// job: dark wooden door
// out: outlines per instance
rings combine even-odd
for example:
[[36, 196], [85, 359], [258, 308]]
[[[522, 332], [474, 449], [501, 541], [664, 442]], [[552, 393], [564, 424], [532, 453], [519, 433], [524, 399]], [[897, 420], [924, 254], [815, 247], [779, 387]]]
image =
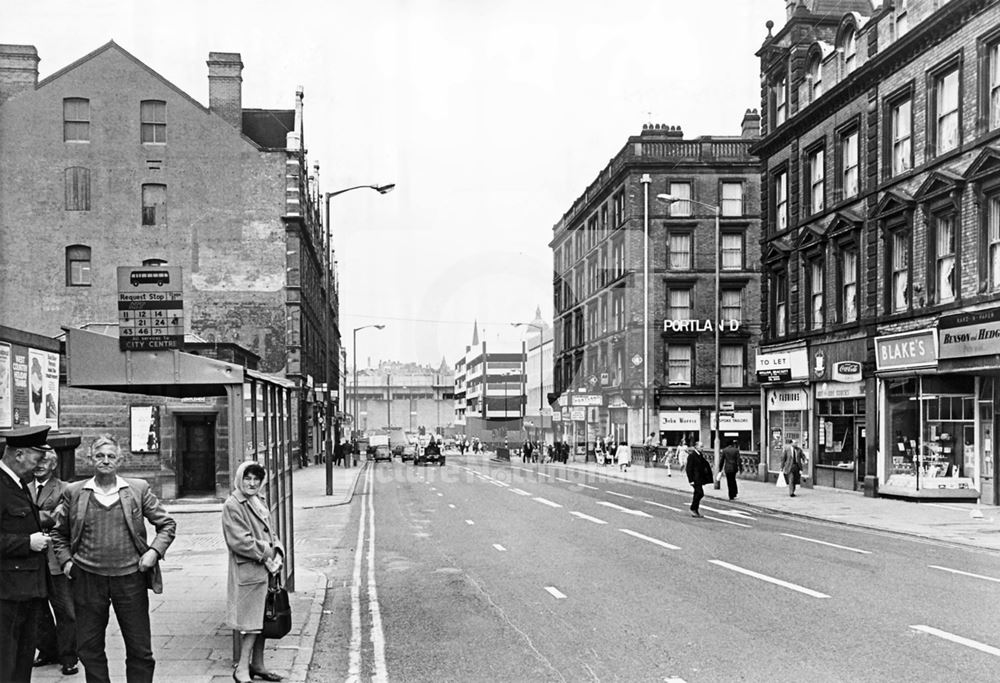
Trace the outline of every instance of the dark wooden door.
[[215, 434], [216, 416], [188, 416], [180, 417], [178, 434], [180, 471], [179, 495], [215, 494]]

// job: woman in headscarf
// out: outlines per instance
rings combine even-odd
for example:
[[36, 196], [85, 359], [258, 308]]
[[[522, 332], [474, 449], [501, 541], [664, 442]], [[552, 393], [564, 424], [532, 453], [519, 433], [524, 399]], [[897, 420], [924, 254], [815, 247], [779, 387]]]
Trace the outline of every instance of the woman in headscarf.
[[266, 503], [258, 495], [266, 478], [266, 472], [258, 462], [246, 461], [239, 465], [234, 476], [233, 491], [223, 505], [222, 514], [223, 533], [229, 552], [227, 595], [227, 624], [242, 634], [240, 653], [233, 676], [234, 680], [245, 683], [256, 677], [269, 681], [281, 681], [282, 677], [263, 668], [264, 637], [260, 636], [263, 625], [264, 606], [268, 590], [269, 575], [279, 573], [283, 561], [284, 549], [273, 528]]

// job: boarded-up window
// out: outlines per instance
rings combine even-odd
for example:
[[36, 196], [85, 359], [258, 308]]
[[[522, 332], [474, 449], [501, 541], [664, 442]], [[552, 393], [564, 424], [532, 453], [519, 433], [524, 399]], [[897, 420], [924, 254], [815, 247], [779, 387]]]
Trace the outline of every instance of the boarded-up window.
[[165, 226], [167, 221], [166, 208], [166, 185], [160, 184], [144, 184], [142, 187], [142, 220], [141, 224], [144, 226]]
[[90, 178], [90, 170], [83, 167], [71, 167], [64, 170], [65, 211], [89, 211], [91, 207]]

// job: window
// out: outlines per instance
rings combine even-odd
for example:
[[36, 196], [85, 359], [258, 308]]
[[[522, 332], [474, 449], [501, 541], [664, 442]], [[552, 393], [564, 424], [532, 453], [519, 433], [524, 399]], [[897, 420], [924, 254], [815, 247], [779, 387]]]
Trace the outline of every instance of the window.
[[935, 296], [937, 303], [944, 303], [954, 301], [956, 296], [955, 285], [955, 270], [956, 266], [955, 249], [955, 219], [953, 215], [934, 217], [934, 224], [936, 235], [934, 260]]
[[743, 235], [739, 233], [727, 233], [721, 235], [721, 270], [742, 270], [743, 266]]
[[724, 289], [721, 291], [720, 306], [720, 316], [723, 321], [742, 321], [742, 289]]
[[845, 199], [857, 196], [859, 187], [859, 130], [855, 128], [841, 135], [840, 146], [840, 164], [841, 168], [840, 181], [841, 197]]
[[91, 276], [91, 248], [83, 245], [73, 245], [66, 248], [65, 252], [66, 266], [66, 285], [77, 287], [88, 287], [92, 285]]
[[687, 320], [692, 318], [692, 290], [689, 288], [670, 288], [667, 292], [667, 318], [671, 320]]
[[71, 167], [64, 170], [65, 211], [90, 211], [90, 176], [89, 169], [81, 167]]
[[781, 76], [776, 82], [773, 87], [774, 99], [774, 123], [773, 128], [776, 128], [786, 121], [787, 117], [787, 77]]
[[814, 101], [820, 97], [823, 91], [822, 78], [822, 56], [817, 54], [810, 62], [808, 75], [811, 82], [811, 96], [810, 101]]
[[909, 305], [909, 234], [905, 231], [899, 230], [892, 233], [889, 241], [890, 245], [891, 283], [889, 306], [891, 313], [905, 311]]
[[843, 46], [845, 74], [850, 74], [857, 68], [857, 31], [853, 28], [848, 31], [845, 37]]
[[858, 250], [856, 246], [852, 245], [843, 248], [840, 253], [839, 263], [841, 276], [840, 297], [840, 321], [845, 323], [856, 321], [858, 316], [857, 299], [858, 267]]
[[624, 240], [618, 239], [612, 244], [612, 268], [613, 278], [617, 278], [623, 275], [625, 271]]
[[989, 289], [993, 291], [1000, 289], [1000, 194], [995, 194], [986, 198], [986, 235], [988, 247], [988, 253]]
[[894, 0], [895, 24], [895, 39], [897, 40], [904, 36], [909, 31], [908, 10], [908, 0]]
[[668, 244], [667, 267], [671, 270], [690, 270], [692, 267], [692, 233], [670, 233], [668, 236]]
[[166, 102], [155, 100], [143, 100], [140, 105], [141, 137], [142, 143], [166, 143]]
[[692, 349], [690, 345], [673, 344], [669, 344], [667, 348], [667, 357], [668, 384], [671, 386], [690, 386], [692, 381]]
[[744, 349], [742, 345], [720, 345], [720, 385], [724, 387], [742, 387], [744, 383]]
[[910, 100], [906, 99], [891, 106], [891, 175], [896, 175], [904, 172], [913, 167], [911, 142], [912, 114], [912, 105]]
[[820, 259], [815, 259], [809, 263], [808, 278], [808, 285], [810, 301], [810, 329], [822, 329], [824, 322], [824, 280], [823, 261]]
[[144, 184], [142, 187], [142, 220], [141, 224], [144, 226], [162, 226], [166, 225], [166, 185], [158, 184]]
[[600, 216], [601, 232], [602, 236], [606, 236], [609, 231], [609, 220], [608, 207], [606, 203], [601, 207]]
[[691, 201], [691, 182], [670, 182], [668, 185], [668, 193], [672, 196], [676, 197], [680, 200], [668, 203], [668, 212], [671, 217], [680, 217], [691, 216], [692, 210]]
[[985, 48], [985, 69], [983, 81], [985, 85], [985, 91], [982, 96], [985, 108], [985, 119], [988, 130], [1000, 128], [1000, 40], [997, 40]]
[[721, 188], [721, 216], [742, 216], [744, 212], [743, 207], [743, 184], [740, 182], [723, 182]]
[[613, 194], [613, 203], [614, 227], [617, 227], [623, 223], [625, 219], [625, 199], [623, 190]]
[[64, 98], [63, 103], [64, 127], [64, 141], [71, 142], [90, 142], [90, 121], [89, 100], [84, 98]]
[[931, 116], [933, 142], [932, 148], [937, 155], [956, 148], [960, 142], [959, 71], [957, 67], [935, 76], [932, 84], [933, 96], [929, 98], [933, 110]]
[[807, 153], [807, 162], [806, 166], [809, 180], [809, 194], [808, 205], [810, 214], [814, 214], [823, 210], [824, 206], [825, 175], [824, 162], [824, 152], [822, 148], [819, 148]]
[[772, 282], [773, 284], [773, 298], [774, 304], [773, 311], [774, 315], [773, 326], [775, 336], [780, 337], [787, 335], [787, 307], [788, 285], [787, 274], [784, 270], [774, 274]]
[[623, 330], [625, 326], [624, 294], [624, 290], [618, 287], [612, 294], [612, 330]]
[[788, 175], [786, 171], [782, 171], [776, 175], [774, 183], [774, 193], [775, 223], [777, 230], [781, 231], [787, 229], [788, 225]]

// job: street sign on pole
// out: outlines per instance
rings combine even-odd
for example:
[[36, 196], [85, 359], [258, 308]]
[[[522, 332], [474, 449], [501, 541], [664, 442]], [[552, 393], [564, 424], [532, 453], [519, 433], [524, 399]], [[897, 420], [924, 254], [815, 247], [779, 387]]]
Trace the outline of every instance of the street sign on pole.
[[123, 351], [152, 351], [179, 348], [183, 342], [184, 332], [183, 292], [182, 271], [179, 266], [121, 266], [117, 267], [119, 326], [119, 348]]

